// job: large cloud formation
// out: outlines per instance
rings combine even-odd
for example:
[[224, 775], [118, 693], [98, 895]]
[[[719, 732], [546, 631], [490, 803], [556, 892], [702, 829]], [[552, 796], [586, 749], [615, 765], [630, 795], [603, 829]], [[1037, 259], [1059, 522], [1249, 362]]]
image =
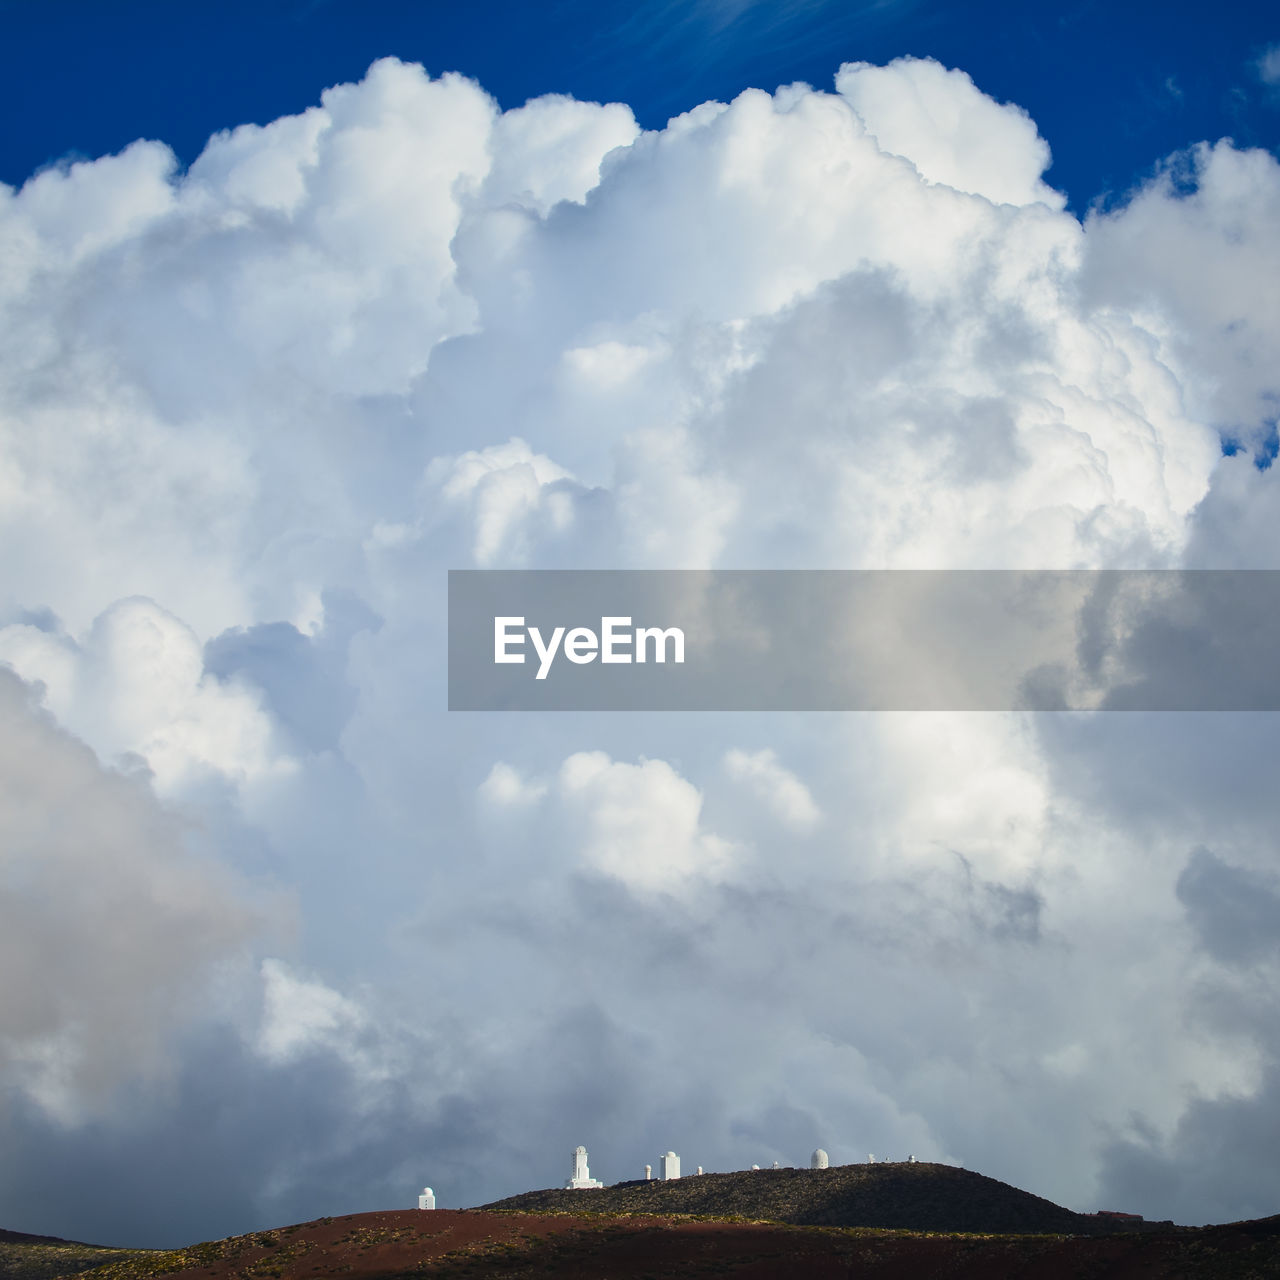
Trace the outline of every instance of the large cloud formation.
[[[1276, 300], [1280, 165], [1223, 141], [1172, 160], [1124, 204], [1078, 222], [1042, 178], [1050, 153], [1028, 116], [929, 60], [843, 66], [830, 93], [799, 85], [709, 103], [644, 133], [627, 108], [547, 96], [504, 114], [475, 82], [387, 59], [301, 115], [216, 135], [185, 173], [160, 142], [49, 170], [0, 195], [0, 520], [4, 882], [6, 970], [24, 978], [0, 1003], [5, 1102], [0, 1212], [24, 1229], [152, 1244], [395, 1202], [425, 1180], [455, 1206], [557, 1181], [580, 1140], [605, 1178], [624, 1179], [669, 1146], [711, 1169], [796, 1161], [820, 1143], [840, 1162], [877, 1154], [958, 1161], [1081, 1208], [1118, 1207], [1191, 1221], [1273, 1211], [1280, 1184], [1276, 1145], [1225, 1139], [1275, 1130], [1278, 1064], [1265, 995], [1277, 974], [1272, 721], [1256, 716], [450, 716], [444, 712], [444, 570], [451, 567], [1255, 567], [1275, 560]], [[90, 1204], [72, 1194], [87, 1171], [112, 1188]]]

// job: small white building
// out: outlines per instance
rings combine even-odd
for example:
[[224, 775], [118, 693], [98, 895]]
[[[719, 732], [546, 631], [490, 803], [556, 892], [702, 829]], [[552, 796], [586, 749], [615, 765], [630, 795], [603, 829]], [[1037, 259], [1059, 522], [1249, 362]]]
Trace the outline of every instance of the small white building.
[[588, 1166], [588, 1156], [587, 1149], [580, 1144], [574, 1150], [572, 1158], [573, 1162], [573, 1170], [571, 1178], [566, 1184], [566, 1189], [584, 1189], [599, 1188], [605, 1186], [602, 1182], [591, 1177]]
[[829, 1166], [829, 1159], [828, 1154], [823, 1148], [818, 1148], [812, 1153], [811, 1162], [811, 1169], [827, 1169]]
[[436, 1207], [435, 1197], [432, 1188], [428, 1186], [424, 1188], [423, 1192], [418, 1196], [418, 1208], [421, 1210], [434, 1210]]
[[674, 1151], [669, 1151], [660, 1158], [660, 1176], [662, 1180], [675, 1180], [680, 1178], [680, 1158]]

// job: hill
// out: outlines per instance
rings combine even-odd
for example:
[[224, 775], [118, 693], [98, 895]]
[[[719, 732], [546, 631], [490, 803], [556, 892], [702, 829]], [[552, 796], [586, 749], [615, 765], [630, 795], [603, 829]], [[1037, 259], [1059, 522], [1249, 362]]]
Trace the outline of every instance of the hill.
[[0, 1280], [48, 1280], [52, 1277], [76, 1273], [112, 1260], [116, 1261], [140, 1256], [139, 1252], [86, 1244], [54, 1237], [35, 1235], [0, 1229]]
[[793, 1224], [948, 1232], [1099, 1235], [1154, 1226], [1138, 1222], [1117, 1228], [1115, 1222], [1073, 1212], [1040, 1197], [972, 1171], [932, 1162], [845, 1165], [824, 1169], [770, 1169], [690, 1176], [671, 1181], [640, 1181], [584, 1191], [548, 1190], [530, 1192], [481, 1206], [494, 1211], [680, 1214], [747, 1217]]
[[173, 1250], [126, 1255], [81, 1276], [82, 1280], [308, 1280], [331, 1276], [349, 1280], [538, 1280], [554, 1275], [559, 1280], [680, 1280], [728, 1275], [735, 1280], [781, 1280], [802, 1275], [805, 1280], [913, 1280], [924, 1275], [959, 1280], [1161, 1280], [1239, 1280], [1280, 1274], [1280, 1218], [1201, 1229], [1180, 1228], [1088, 1238], [1053, 1235], [967, 1235], [785, 1225], [781, 1223], [701, 1220], [674, 1216], [494, 1213], [477, 1210], [424, 1212], [412, 1209], [330, 1218]]

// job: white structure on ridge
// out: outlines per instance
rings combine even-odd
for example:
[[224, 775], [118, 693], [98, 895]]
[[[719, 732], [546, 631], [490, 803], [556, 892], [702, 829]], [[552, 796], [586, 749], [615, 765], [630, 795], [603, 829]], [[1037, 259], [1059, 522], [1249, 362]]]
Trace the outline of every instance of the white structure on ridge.
[[591, 1177], [589, 1171], [587, 1159], [588, 1155], [586, 1148], [580, 1144], [573, 1151], [573, 1173], [565, 1189], [580, 1189], [599, 1188], [605, 1186], [602, 1182]]
[[421, 1210], [433, 1210], [436, 1208], [435, 1197], [432, 1188], [425, 1187], [422, 1194], [418, 1196], [418, 1208]]
[[645, 1181], [652, 1180], [652, 1164], [647, 1164], [644, 1166], [645, 1170]]
[[674, 1151], [669, 1151], [660, 1158], [660, 1176], [662, 1180], [675, 1180], [680, 1178], [680, 1158]]
[[828, 1154], [823, 1148], [818, 1148], [813, 1153], [811, 1159], [811, 1169], [827, 1169], [829, 1166], [829, 1159]]

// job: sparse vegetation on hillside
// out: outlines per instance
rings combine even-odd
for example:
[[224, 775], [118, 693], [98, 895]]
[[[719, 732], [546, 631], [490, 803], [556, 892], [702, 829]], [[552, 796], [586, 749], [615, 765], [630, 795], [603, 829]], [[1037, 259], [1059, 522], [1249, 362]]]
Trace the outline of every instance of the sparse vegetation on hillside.
[[330, 1276], [346, 1280], [586, 1280], [703, 1280], [720, 1275], [737, 1280], [775, 1280], [802, 1275], [805, 1280], [910, 1280], [926, 1275], [961, 1280], [1136, 1280], [1258, 1280], [1280, 1274], [1280, 1218], [1204, 1229], [1181, 1228], [1087, 1238], [1058, 1235], [965, 1234], [801, 1226], [770, 1222], [721, 1221], [678, 1216], [562, 1214], [535, 1215], [512, 1212], [402, 1210], [329, 1219], [168, 1251], [154, 1251], [116, 1259], [79, 1277], [83, 1280], [312, 1280]]
[[9, 1231], [0, 1230], [0, 1280], [49, 1280], [53, 1277], [74, 1274], [110, 1261], [138, 1256], [137, 1252]]
[[[1096, 1280], [1259, 1280], [1280, 1275], [1280, 1218], [1197, 1229], [1150, 1223], [1134, 1230], [1065, 1209], [992, 1179], [944, 1165], [904, 1164], [700, 1175], [669, 1182], [635, 1182], [598, 1190], [532, 1192], [477, 1210], [397, 1210], [330, 1218], [169, 1250], [127, 1251], [0, 1232], [17, 1263], [0, 1272], [0, 1280], [48, 1280], [57, 1275], [86, 1280], [536, 1280], [705, 1280], [718, 1275], [738, 1280], [849, 1280], [911, 1280], [926, 1275], [958, 1280]], [[896, 1220], [896, 1227], [846, 1224], [859, 1217]], [[673, 1212], [675, 1204], [701, 1213]]]
[[958, 1232], [1097, 1235], [1144, 1228], [1142, 1223], [1122, 1224], [1075, 1213], [1051, 1202], [975, 1172], [939, 1164], [921, 1162], [845, 1165], [822, 1170], [778, 1169], [697, 1175], [666, 1182], [656, 1180], [623, 1183], [612, 1187], [580, 1191], [548, 1190], [525, 1193], [481, 1207], [497, 1211], [709, 1214], [719, 1217], [734, 1215], [794, 1224]]

